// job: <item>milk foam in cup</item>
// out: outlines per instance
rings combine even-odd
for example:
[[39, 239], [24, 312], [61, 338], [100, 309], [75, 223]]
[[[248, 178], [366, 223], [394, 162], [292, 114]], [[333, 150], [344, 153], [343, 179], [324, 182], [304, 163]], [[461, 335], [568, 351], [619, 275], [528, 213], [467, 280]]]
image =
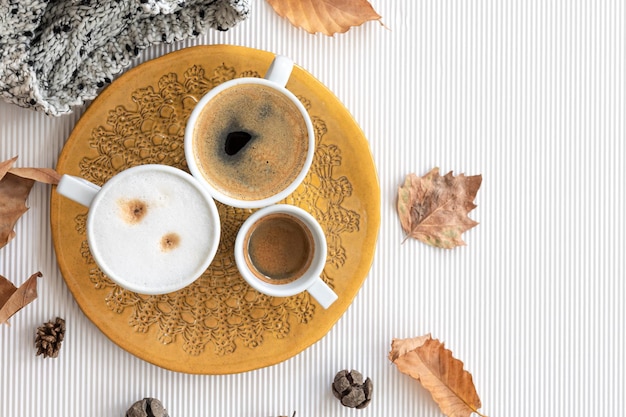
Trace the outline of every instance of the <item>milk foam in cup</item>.
[[204, 187], [188, 173], [170, 166], [149, 164], [130, 168], [114, 176], [101, 187], [78, 177], [63, 175], [57, 187], [58, 193], [89, 207], [87, 219], [87, 236], [89, 247], [94, 259], [102, 271], [117, 284], [132, 291], [144, 294], [162, 294], [178, 290], [190, 284], [203, 274], [215, 256], [219, 244], [220, 232], [219, 215], [214, 201]]
[[276, 203], [290, 195], [303, 181], [311, 166], [315, 149], [315, 137], [312, 122], [304, 106], [296, 96], [285, 87], [292, 73], [293, 63], [289, 58], [280, 55], [275, 57], [264, 78], [246, 77], [232, 79], [217, 86], [202, 97], [192, 112], [186, 125], [184, 147], [187, 164], [192, 175], [204, 184], [215, 199], [227, 205], [242, 208], [260, 208]]
[[277, 297], [287, 297], [306, 291], [326, 310], [338, 299], [337, 295], [320, 277], [326, 263], [327, 242], [322, 228], [313, 216], [299, 207], [282, 204], [277, 204], [260, 209], [251, 215], [242, 225], [237, 235], [234, 248], [236, 264], [241, 275], [253, 288], [265, 294]]

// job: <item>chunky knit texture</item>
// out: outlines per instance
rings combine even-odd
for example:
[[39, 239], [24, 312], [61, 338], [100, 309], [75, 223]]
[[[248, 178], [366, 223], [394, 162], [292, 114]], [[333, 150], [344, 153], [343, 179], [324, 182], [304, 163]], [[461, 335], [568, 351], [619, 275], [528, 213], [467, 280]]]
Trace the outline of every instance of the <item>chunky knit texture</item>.
[[200, 35], [210, 28], [225, 31], [248, 17], [250, 0], [24, 0], [0, 0], [0, 95], [9, 102], [53, 115], [59, 115], [71, 112], [73, 107], [93, 98], [143, 50], [156, 43], [171, 43]]

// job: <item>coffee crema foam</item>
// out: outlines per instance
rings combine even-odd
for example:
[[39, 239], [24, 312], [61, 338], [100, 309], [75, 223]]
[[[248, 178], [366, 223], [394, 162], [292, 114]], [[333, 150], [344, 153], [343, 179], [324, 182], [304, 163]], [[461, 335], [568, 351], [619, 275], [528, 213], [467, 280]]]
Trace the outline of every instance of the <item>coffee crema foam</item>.
[[[270, 87], [256, 84], [241, 84], [229, 88], [215, 96], [202, 110], [197, 120], [193, 135], [193, 145], [196, 163], [203, 176], [215, 189], [232, 198], [249, 201], [267, 198], [287, 188], [298, 176], [304, 167], [309, 146], [307, 125], [303, 116], [297, 106], [287, 97]], [[233, 151], [228, 150], [229, 136], [246, 137], [245, 141], [235, 147]]]
[[94, 216], [90, 250], [99, 255], [102, 264], [126, 282], [143, 287], [154, 287], [171, 286], [177, 279], [187, 277], [200, 267], [209, 255], [211, 248], [211, 237], [214, 231], [209, 220], [212, 214], [208, 203], [194, 186], [185, 179], [171, 173], [159, 171], [152, 171], [134, 174], [103, 188], [98, 195], [99, 203], [91, 207], [88, 216]]
[[259, 219], [250, 229], [246, 237], [244, 245], [248, 267], [257, 278], [265, 282], [273, 284], [286, 284], [303, 276], [311, 265], [313, 259], [315, 248], [313, 236], [304, 223], [298, 218], [286, 213], [275, 213]]

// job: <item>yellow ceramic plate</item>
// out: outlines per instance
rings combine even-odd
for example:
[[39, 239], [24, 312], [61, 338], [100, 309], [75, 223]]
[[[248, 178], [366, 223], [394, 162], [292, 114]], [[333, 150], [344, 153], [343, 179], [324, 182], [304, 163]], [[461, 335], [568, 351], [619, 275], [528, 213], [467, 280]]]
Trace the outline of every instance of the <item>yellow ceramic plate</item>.
[[[329, 244], [328, 259], [322, 278], [338, 293], [338, 300], [327, 310], [322, 309], [307, 293], [287, 298], [274, 298], [260, 294], [247, 285], [239, 275], [234, 261], [233, 246], [238, 228], [251, 212], [218, 204], [222, 225], [221, 244], [216, 258], [204, 275], [187, 288], [167, 295], [147, 296], [126, 291], [115, 285], [96, 267], [87, 246], [85, 228], [87, 209], [53, 192], [51, 203], [51, 224], [57, 258], [65, 281], [83, 311], [97, 327], [114, 342], [134, 355], [164, 368], [185, 373], [221, 374], [242, 372], [278, 363], [295, 355], [323, 337], [346, 310], [359, 290], [371, 266], [380, 222], [380, 191], [375, 168], [368, 143], [359, 127], [339, 100], [308, 72], [296, 66], [287, 86], [304, 104], [312, 118], [316, 133], [316, 151], [313, 166], [304, 183], [283, 202], [300, 206], [316, 217], [325, 230]], [[219, 45], [188, 48], [145, 63], [123, 74], [99, 95], [76, 125], [60, 156], [57, 168], [59, 172], [77, 175], [100, 184], [118, 172], [138, 164], [159, 163], [186, 169], [183, 147], [183, 135], [187, 118], [201, 96], [219, 83], [239, 76], [263, 76], [273, 58], [272, 53], [241, 47]]]

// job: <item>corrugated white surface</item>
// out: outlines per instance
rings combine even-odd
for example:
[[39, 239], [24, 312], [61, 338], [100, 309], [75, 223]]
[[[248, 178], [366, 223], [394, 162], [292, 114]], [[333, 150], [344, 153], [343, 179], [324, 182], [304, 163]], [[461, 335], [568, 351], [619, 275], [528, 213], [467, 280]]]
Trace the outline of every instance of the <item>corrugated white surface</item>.
[[[275, 15], [264, 1], [255, 1], [251, 19], [228, 33], [211, 33], [198, 42], [239, 44], [287, 54], [333, 90], [359, 122], [370, 141], [380, 178], [382, 197], [382, 225], [373, 269], [353, 305], [325, 338], [301, 354], [279, 365], [248, 373], [225, 376], [193, 376], [168, 372], [135, 358], [111, 343], [80, 311], [61, 278], [52, 248], [48, 217], [49, 187], [36, 184], [28, 203], [32, 209], [17, 223], [17, 239], [0, 251], [0, 273], [20, 283], [37, 270], [44, 272], [39, 298], [0, 329], [0, 416], [122, 416], [131, 403], [147, 395], [161, 398], [173, 417], [219, 416], [260, 417], [290, 415], [295, 409], [299, 416], [437, 416], [441, 414], [429, 395], [416, 383], [398, 372], [386, 359], [392, 337], [410, 337], [429, 332], [446, 343], [472, 374], [486, 414], [492, 416], [565, 415], [621, 415], [626, 407], [624, 328], [626, 324], [625, 249], [626, 175], [624, 171], [626, 128], [626, 9], [624, 1], [544, 0], [393, 1], [371, 0], [388, 28], [370, 23], [333, 38], [306, 34]], [[484, 175], [472, 217], [481, 224], [464, 235], [468, 246], [450, 251], [435, 250], [413, 240], [401, 245], [402, 235], [394, 208], [397, 187], [408, 172], [423, 174], [436, 165], [442, 170]], [[53, 119], [0, 102], [0, 160], [19, 154], [19, 165], [52, 167], [79, 114]], [[342, 408], [328, 389], [336, 371], [355, 367], [374, 380], [375, 397], [369, 408], [359, 411]], [[35, 326], [58, 315], [67, 318], [67, 337], [58, 360], [36, 358], [33, 343]], [[188, 45], [192, 42], [154, 48], [142, 56], [142, 61]]]

